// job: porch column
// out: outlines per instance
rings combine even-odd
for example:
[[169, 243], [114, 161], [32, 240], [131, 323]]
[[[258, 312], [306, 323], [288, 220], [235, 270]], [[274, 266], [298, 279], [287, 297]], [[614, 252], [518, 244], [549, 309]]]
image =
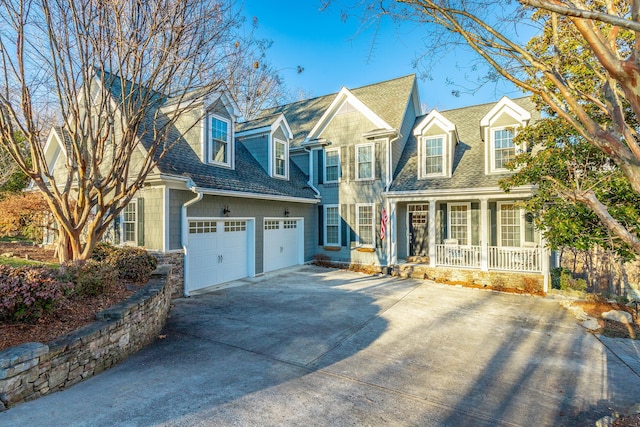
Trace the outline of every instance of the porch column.
[[480, 228], [479, 232], [480, 236], [480, 244], [481, 248], [480, 255], [480, 267], [482, 271], [488, 271], [489, 267], [488, 247], [489, 239], [489, 233], [490, 233], [488, 221], [488, 199], [483, 197], [480, 201], [480, 205], [481, 209], [480, 214]]
[[388, 231], [387, 241], [388, 247], [388, 252], [389, 256], [388, 263], [389, 266], [397, 264], [397, 202], [390, 202], [388, 206], [388, 225], [387, 223]]
[[436, 267], [436, 199], [428, 199], [429, 204], [428, 221], [429, 255], [429, 267]]
[[541, 268], [543, 276], [543, 290], [546, 294], [549, 290], [550, 266], [550, 260], [551, 254], [549, 250], [546, 246], [546, 242], [541, 232], [540, 239], [540, 248], [541, 264]]

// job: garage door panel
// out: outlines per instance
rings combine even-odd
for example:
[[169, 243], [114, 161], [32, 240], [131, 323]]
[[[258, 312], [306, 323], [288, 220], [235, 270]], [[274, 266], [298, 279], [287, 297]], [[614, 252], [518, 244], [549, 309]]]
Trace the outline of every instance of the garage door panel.
[[301, 226], [301, 221], [288, 219], [273, 219], [269, 220], [265, 220], [264, 233], [264, 271], [267, 272], [299, 264], [299, 254], [302, 247], [300, 228]]

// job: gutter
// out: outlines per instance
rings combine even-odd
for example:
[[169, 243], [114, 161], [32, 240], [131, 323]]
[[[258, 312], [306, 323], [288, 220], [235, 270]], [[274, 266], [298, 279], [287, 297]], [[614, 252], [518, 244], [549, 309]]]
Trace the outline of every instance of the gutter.
[[197, 190], [194, 182], [190, 180], [187, 184], [187, 188], [196, 194], [196, 197], [184, 203], [181, 209], [181, 220], [182, 224], [181, 235], [182, 246], [184, 253], [184, 271], [183, 275], [184, 287], [184, 296], [189, 298], [189, 291], [187, 277], [188, 279], [188, 250], [186, 244], [188, 231], [187, 214], [187, 208], [192, 205], [200, 201], [203, 197], [203, 193]]
[[384, 192], [387, 193], [393, 181], [392, 149], [393, 143], [399, 140], [402, 134], [398, 133], [396, 137], [392, 139], [388, 140], [387, 149], [387, 181]]

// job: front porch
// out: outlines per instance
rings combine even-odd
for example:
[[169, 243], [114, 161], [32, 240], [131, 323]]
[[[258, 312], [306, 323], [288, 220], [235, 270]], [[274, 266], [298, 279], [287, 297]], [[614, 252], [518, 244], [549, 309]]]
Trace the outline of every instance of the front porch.
[[[407, 264], [409, 269], [419, 268], [425, 271], [425, 277], [446, 279], [460, 270], [477, 270], [484, 274], [462, 274], [461, 280], [481, 281], [486, 285], [491, 275], [486, 273], [496, 273], [503, 280], [518, 280], [518, 274], [542, 279], [547, 290], [550, 254], [544, 247], [542, 234], [534, 229], [531, 217], [518, 207], [514, 196], [501, 193], [465, 199], [453, 196], [405, 200], [390, 200], [389, 210], [394, 221], [389, 242], [392, 265], [401, 266]], [[505, 277], [502, 273], [511, 273]]]

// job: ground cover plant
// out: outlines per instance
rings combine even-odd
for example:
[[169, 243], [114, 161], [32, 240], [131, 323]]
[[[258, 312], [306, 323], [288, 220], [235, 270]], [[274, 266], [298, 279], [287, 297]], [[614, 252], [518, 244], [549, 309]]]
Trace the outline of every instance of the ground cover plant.
[[[53, 251], [22, 243], [12, 243], [0, 242], [0, 253], [12, 252], [14, 257], [0, 258], [0, 350], [27, 342], [46, 342], [95, 321], [95, 314], [131, 296], [150, 276], [156, 265], [156, 260], [141, 248], [116, 247], [102, 243], [96, 253], [96, 258], [80, 263], [55, 264]], [[24, 260], [25, 254], [32, 260]]]

